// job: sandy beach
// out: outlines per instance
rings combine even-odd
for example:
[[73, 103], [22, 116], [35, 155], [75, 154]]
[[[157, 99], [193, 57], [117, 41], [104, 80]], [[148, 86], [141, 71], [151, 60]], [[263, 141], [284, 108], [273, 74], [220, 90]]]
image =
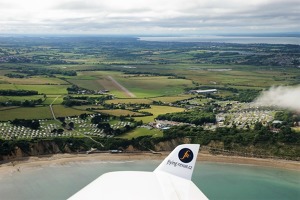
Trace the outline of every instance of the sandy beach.
[[[116, 154], [106, 153], [84, 154], [58, 154], [45, 156], [33, 157], [28, 157], [10, 161], [0, 164], [0, 175], [17, 172], [25, 169], [50, 165], [64, 165], [68, 163], [75, 162], [82, 162], [105, 161], [120, 161], [143, 160], [163, 160], [170, 152], [163, 152], [160, 154], [154, 154], [146, 152], [142, 152], [140, 153], [122, 153]], [[198, 155], [197, 160], [201, 162], [208, 162], [227, 163], [245, 165], [263, 166], [265, 167], [280, 168], [290, 170], [300, 171], [300, 162], [296, 161], [283, 160], [277, 159], [267, 159], [255, 158], [232, 156], [214, 155], [200, 152]]]

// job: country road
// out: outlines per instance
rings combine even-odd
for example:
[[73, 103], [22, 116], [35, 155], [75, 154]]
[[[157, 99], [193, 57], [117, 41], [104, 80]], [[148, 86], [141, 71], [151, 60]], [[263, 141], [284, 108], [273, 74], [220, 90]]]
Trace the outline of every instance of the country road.
[[54, 120], [56, 120], [55, 114], [53, 110], [53, 107], [52, 106], [54, 102], [59, 98], [57, 97], [61, 97], [59, 96], [57, 96], [52, 102], [49, 106], [50, 108], [50, 110], [52, 114]]

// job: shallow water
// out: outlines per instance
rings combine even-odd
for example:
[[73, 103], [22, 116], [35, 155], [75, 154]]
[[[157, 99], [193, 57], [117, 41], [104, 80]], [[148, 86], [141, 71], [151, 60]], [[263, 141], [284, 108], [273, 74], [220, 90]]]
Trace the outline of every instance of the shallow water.
[[[134, 170], [145, 171], [152, 171], [159, 165], [160, 161], [129, 161], [125, 162], [76, 162], [63, 165], [53, 165], [28, 169], [23, 170], [9, 174], [0, 178], [0, 199], [6, 200], [13, 199], [15, 200], [20, 199], [24, 200], [31, 199], [52, 199], [66, 199], [105, 172], [114, 171]], [[285, 170], [251, 166], [202, 162], [197, 164], [193, 176], [193, 180], [196, 184], [208, 198], [213, 199], [274, 199], [300, 199], [300, 172]]]

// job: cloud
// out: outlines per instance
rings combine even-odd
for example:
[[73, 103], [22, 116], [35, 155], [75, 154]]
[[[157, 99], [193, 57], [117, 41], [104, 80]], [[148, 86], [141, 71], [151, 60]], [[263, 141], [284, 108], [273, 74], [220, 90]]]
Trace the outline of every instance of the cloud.
[[[225, 32], [250, 32], [254, 26], [256, 31], [300, 31], [300, 17], [299, 12], [300, 8], [300, 4], [298, 0], [253, 0], [249, 1], [233, 0], [168, 0], [78, 0], [44, 0], [42, 4], [39, 0], [0, 0], [0, 33], [18, 32], [30, 33], [55, 32], [62, 33], [66, 30], [79, 31], [90, 33], [112, 32], [118, 29], [125, 33], [130, 30], [136, 30], [136, 33], [144, 32], [149, 33], [156, 33], [156, 31], [173, 33], [180, 30], [193, 31], [197, 33], [214, 30], [219, 30]], [[67, 23], [68, 28], [64, 29], [61, 25]], [[75, 21], [70, 21], [70, 19], [78, 19]]]
[[296, 87], [282, 87], [284, 86], [277, 87], [273, 87], [266, 91], [262, 92], [262, 94], [256, 99], [255, 104], [259, 106], [275, 106], [281, 108], [290, 109], [290, 110], [299, 112], [300, 110], [300, 85]]

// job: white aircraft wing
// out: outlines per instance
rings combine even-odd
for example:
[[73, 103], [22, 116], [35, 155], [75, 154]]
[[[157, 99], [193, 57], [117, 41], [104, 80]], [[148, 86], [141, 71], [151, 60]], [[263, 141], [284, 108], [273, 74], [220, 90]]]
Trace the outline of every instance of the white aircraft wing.
[[101, 200], [178, 200], [204, 200], [208, 199], [191, 180], [191, 179], [200, 145], [194, 144], [186, 144], [177, 146], [165, 160], [152, 172], [124, 171], [107, 173], [101, 176], [72, 196], [68, 200], [90, 200], [94, 199]]

